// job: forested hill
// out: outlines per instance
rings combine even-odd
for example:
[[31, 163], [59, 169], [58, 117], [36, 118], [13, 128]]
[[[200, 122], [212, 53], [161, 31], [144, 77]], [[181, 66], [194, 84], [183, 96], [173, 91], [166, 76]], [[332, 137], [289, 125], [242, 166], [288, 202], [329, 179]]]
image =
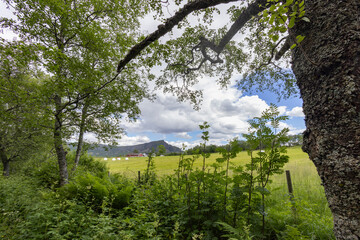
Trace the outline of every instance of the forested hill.
[[115, 146], [111, 147], [107, 145], [97, 145], [99, 146], [92, 149], [89, 149], [88, 152], [90, 155], [97, 156], [106, 157], [104, 156], [111, 157], [115, 157], [121, 155], [125, 155], [125, 154], [137, 152], [142, 153], [148, 153], [152, 151], [154, 149], [156, 153], [158, 151], [158, 147], [159, 145], [163, 145], [166, 149], [166, 153], [172, 153], [176, 152], [177, 153], [181, 152], [181, 149], [177, 147], [170, 145], [163, 140], [158, 140], [160, 141], [153, 141], [148, 143], [130, 146]]

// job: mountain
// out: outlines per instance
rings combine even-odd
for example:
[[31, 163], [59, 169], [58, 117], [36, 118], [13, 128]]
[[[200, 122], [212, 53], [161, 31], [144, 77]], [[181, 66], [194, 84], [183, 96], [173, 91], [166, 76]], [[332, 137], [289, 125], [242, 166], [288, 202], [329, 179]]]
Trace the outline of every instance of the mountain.
[[140, 153], [147, 153], [151, 152], [152, 149], [155, 149], [155, 152], [159, 150], [157, 149], [159, 145], [163, 145], [166, 149], [166, 153], [175, 153], [173, 152], [180, 153], [181, 149], [177, 147], [170, 145], [163, 140], [158, 140], [160, 141], [153, 141], [148, 143], [131, 146], [117, 146], [99, 145], [96, 147], [92, 148], [88, 150], [88, 153], [93, 156], [110, 157], [114, 157], [127, 154], [136, 152], [136, 151]]

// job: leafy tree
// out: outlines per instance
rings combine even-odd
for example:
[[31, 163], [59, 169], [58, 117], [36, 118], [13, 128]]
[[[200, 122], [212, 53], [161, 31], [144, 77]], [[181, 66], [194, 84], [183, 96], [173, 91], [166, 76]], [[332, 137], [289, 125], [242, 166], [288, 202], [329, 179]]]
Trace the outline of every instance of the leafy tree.
[[42, 109], [46, 107], [46, 103], [38, 104], [36, 97], [39, 91], [40, 84], [34, 76], [36, 74], [32, 69], [32, 63], [37, 56], [28, 54], [31, 49], [23, 46], [18, 42], [7, 43], [3, 42], [0, 46], [0, 156], [3, 167], [3, 175], [9, 176], [10, 172], [10, 162], [16, 160], [25, 160], [34, 153], [39, 154], [47, 144], [46, 143], [49, 139], [50, 132], [41, 126], [45, 124], [46, 114]]
[[159, 145], [157, 148], [158, 152], [157, 150], [157, 155], [160, 156], [166, 153], [166, 149], [164, 145]]
[[[287, 127], [279, 131], [279, 123], [289, 118], [286, 116], [279, 116], [279, 111], [275, 105], [272, 105], [262, 113], [261, 117], [256, 117], [252, 120], [249, 121], [250, 126], [249, 130], [249, 134], [245, 134], [243, 135], [247, 140], [251, 147], [248, 151], [251, 158], [251, 163], [246, 165], [246, 169], [250, 172], [248, 180], [249, 184], [248, 185], [249, 193], [248, 220], [250, 217], [250, 213], [252, 212], [251, 205], [251, 199], [254, 192], [260, 193], [261, 197], [262, 232], [264, 235], [265, 227], [265, 218], [266, 214], [265, 209], [265, 196], [269, 194], [269, 192], [266, 187], [271, 182], [270, 177], [275, 174], [279, 174], [283, 172], [282, 168], [288, 161], [289, 157], [285, 155], [286, 151], [286, 147], [284, 145], [288, 140], [287, 134], [289, 130]], [[253, 151], [258, 150], [256, 153]]]
[[[170, 63], [163, 77], [159, 78], [157, 83], [164, 86], [165, 91], [172, 91], [178, 94], [180, 100], [189, 99], [195, 103], [201, 94], [200, 90], [183, 91], [199, 81], [198, 75], [208, 73], [212, 74], [221, 73], [220, 84], [225, 86], [234, 72], [248, 72], [239, 83], [239, 87], [247, 90], [258, 84], [259, 90], [270, 89], [285, 97], [297, 92], [296, 85], [300, 90], [300, 94], [303, 100], [303, 108], [306, 118], [306, 129], [304, 136], [303, 148], [316, 166], [323, 183], [330, 207], [334, 216], [334, 231], [337, 239], [356, 239], [360, 237], [358, 229], [360, 212], [360, 174], [360, 142], [358, 130], [360, 126], [359, 120], [359, 71], [358, 60], [360, 45], [358, 25], [360, 4], [358, 0], [335, 1], [261, 0], [248, 1], [230, 0], [196, 0], [187, 3], [153, 32], [133, 47], [123, 59], [119, 61], [117, 70], [120, 72], [147, 47], [153, 43], [158, 46], [157, 56], [163, 57], [165, 63]], [[217, 9], [213, 6], [236, 1], [237, 5], [229, 6], [228, 11], [231, 15], [231, 28], [224, 27], [216, 31], [207, 27]], [[159, 45], [156, 41], [175, 27], [187, 27], [182, 36], [163, 45]], [[187, 25], [186, 18], [190, 13], [202, 14], [203, 23], [193, 28]], [[282, 60], [290, 63], [296, 79], [288, 68], [284, 70], [277, 63]], [[243, 35], [250, 33], [238, 43], [230, 40], [238, 38], [239, 31]], [[243, 46], [251, 47], [251, 51], [242, 51]]]
[[292, 146], [301, 146], [303, 142], [303, 136], [302, 134], [298, 134], [296, 135], [290, 135], [289, 138], [289, 144]]
[[1, 18], [1, 27], [8, 27], [20, 35], [25, 45], [33, 46], [38, 52], [38, 65], [50, 76], [43, 84], [42, 94], [50, 101], [48, 111], [51, 115], [54, 146], [57, 155], [62, 186], [68, 182], [68, 172], [64, 144], [75, 132], [79, 132], [78, 149], [75, 161], [75, 168], [78, 163], [82, 145], [82, 140], [85, 132], [93, 132], [102, 140], [110, 140], [115, 136], [119, 136], [122, 132], [119, 121], [125, 117], [132, 120], [140, 113], [137, 105], [140, 100], [147, 96], [147, 88], [145, 82], [146, 67], [135, 67], [135, 64], [129, 64], [121, 74], [115, 72], [114, 62], [123, 56], [125, 52], [137, 36], [138, 17], [142, 16], [148, 12], [151, 7], [155, 8], [160, 4], [152, 1], [106, 1], [102, 0], [90, 1], [44, 1], [31, 1], [7, 0], [6, 3], [14, 8], [14, 13], [18, 20]]

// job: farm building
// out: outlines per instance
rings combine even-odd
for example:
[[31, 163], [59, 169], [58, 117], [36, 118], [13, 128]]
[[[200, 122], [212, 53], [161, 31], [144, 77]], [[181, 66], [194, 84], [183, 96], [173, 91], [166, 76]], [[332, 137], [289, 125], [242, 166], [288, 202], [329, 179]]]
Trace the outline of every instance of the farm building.
[[141, 153], [129, 153], [131, 154], [127, 154], [126, 157], [144, 157], [145, 155]]

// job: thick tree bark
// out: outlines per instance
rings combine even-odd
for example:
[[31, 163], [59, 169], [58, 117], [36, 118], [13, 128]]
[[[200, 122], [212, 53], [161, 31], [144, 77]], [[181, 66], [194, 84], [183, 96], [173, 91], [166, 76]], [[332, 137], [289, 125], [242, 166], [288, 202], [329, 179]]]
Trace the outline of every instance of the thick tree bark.
[[296, 76], [303, 100], [303, 109], [305, 114], [306, 128], [304, 139], [303, 150], [308, 153], [310, 158], [316, 166], [323, 183], [325, 191], [334, 219], [334, 232], [337, 239], [360, 239], [360, 0], [312, 0], [306, 2], [306, 13], [311, 22], [297, 24], [295, 34], [301, 34], [306, 36], [300, 47], [293, 50], [293, 70]]
[[61, 107], [61, 99], [59, 96], [55, 96], [54, 98], [56, 110], [55, 116], [54, 137], [54, 143], [58, 161], [60, 177], [60, 186], [64, 186], [68, 181], [68, 174], [66, 157], [66, 153], [63, 146], [62, 132], [62, 128]]

